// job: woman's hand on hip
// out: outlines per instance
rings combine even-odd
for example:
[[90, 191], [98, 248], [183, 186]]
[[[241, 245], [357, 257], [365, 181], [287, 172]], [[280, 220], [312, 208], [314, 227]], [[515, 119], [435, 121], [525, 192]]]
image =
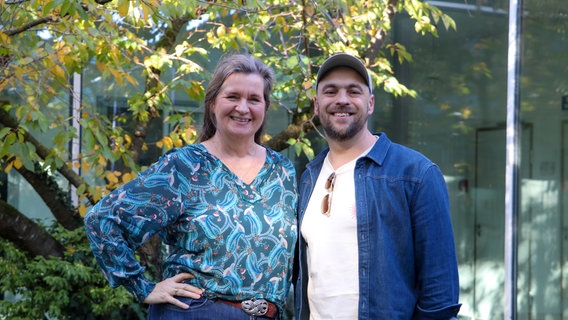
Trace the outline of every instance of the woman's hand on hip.
[[175, 298], [177, 296], [182, 297], [186, 297], [194, 299], [199, 299], [203, 293], [203, 289], [184, 283], [185, 280], [195, 277], [189, 273], [180, 273], [180, 274], [157, 283], [152, 292], [147, 296], [143, 302], [147, 304], [169, 303], [184, 309], [190, 308], [188, 305]]

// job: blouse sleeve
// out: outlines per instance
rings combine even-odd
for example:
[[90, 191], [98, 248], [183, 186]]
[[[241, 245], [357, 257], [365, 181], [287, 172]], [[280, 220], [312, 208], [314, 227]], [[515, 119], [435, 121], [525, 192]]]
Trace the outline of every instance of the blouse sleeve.
[[135, 250], [179, 216], [181, 205], [179, 187], [179, 173], [175, 164], [175, 153], [170, 153], [165, 155], [157, 162], [135, 179], [114, 190], [100, 201], [89, 211], [84, 220], [88, 239], [95, 257], [104, 275], [112, 288], [122, 285], [134, 295], [139, 301], [143, 301], [146, 297], [155, 287], [155, 283], [147, 279], [143, 273], [145, 269], [135, 257]]

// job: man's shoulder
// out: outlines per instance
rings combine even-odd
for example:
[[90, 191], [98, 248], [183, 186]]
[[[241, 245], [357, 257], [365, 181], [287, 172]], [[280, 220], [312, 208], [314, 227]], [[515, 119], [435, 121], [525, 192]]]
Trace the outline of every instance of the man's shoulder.
[[390, 140], [384, 133], [379, 133], [378, 147], [373, 149], [372, 152], [379, 153], [384, 152], [384, 156], [391, 158], [393, 157], [400, 161], [407, 160], [411, 162], [420, 161], [426, 161], [431, 162], [431, 160], [425, 155], [419, 151], [410, 147]]
[[323, 163], [323, 162], [329, 151], [329, 147], [326, 147], [326, 148], [315, 156], [312, 160], [307, 163], [306, 168], [311, 169], [309, 168], [313, 168], [320, 167]]

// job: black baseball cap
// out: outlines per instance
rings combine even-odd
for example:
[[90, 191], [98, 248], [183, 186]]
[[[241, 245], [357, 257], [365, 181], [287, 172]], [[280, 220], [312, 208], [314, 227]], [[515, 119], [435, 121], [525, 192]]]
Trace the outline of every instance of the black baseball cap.
[[373, 90], [372, 84], [372, 80], [371, 76], [363, 62], [358, 58], [352, 55], [344, 53], [337, 53], [328, 58], [321, 66], [318, 72], [316, 80], [316, 91], [320, 80], [330, 71], [335, 68], [340, 67], [347, 67], [352, 69], [359, 73], [366, 83], [368, 87], [371, 94]]

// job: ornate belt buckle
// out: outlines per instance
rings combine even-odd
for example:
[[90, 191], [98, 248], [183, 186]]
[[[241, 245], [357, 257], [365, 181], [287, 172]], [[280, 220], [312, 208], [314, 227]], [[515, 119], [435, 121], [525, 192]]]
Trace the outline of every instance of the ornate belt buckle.
[[241, 302], [242, 309], [247, 313], [250, 315], [255, 316], [262, 316], [266, 314], [268, 310], [268, 302], [264, 299], [253, 299], [249, 300], [246, 300]]

